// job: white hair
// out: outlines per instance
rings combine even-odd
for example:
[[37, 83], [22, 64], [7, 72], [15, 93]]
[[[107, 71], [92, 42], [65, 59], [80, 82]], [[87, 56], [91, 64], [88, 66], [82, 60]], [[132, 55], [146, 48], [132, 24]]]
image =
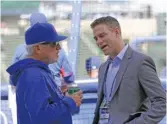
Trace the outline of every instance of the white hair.
[[34, 51], [33, 46], [36, 46], [34, 44], [32, 45], [27, 45], [26, 48], [27, 52], [27, 56], [29, 56], [33, 55]]
[[34, 44], [30, 45], [26, 45], [27, 55], [28, 56], [29, 56], [33, 55], [34, 51], [33, 47], [42, 43], [43, 43], [45, 42], [41, 42]]

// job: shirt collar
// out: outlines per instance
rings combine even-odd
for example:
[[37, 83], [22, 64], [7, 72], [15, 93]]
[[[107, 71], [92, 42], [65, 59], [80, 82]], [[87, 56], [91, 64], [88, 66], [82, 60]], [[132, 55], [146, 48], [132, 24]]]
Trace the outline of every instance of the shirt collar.
[[122, 60], [126, 51], [127, 51], [128, 45], [129, 44], [126, 44], [119, 54], [115, 57], [117, 57]]
[[[128, 45], [129, 44], [126, 44], [119, 54], [114, 58], [117, 59], [115, 58], [122, 60], [126, 51], [127, 51]], [[107, 60], [108, 61], [112, 62], [113, 61], [115, 60], [111, 59], [110, 55]]]

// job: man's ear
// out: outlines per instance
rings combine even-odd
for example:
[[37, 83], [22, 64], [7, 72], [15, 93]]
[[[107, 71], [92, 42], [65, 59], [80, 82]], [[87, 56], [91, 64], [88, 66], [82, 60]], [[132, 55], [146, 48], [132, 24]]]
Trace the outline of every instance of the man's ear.
[[119, 28], [115, 28], [116, 36], [119, 37], [121, 36], [121, 32]]
[[112, 33], [114, 30], [116, 37], [120, 37], [121, 36], [121, 32], [119, 28], [117, 27], [114, 28], [110, 27], [109, 29]]
[[41, 49], [42, 49], [40, 45], [36, 45], [34, 46], [33, 47], [34, 51], [36, 54], [40, 54], [41, 53]]

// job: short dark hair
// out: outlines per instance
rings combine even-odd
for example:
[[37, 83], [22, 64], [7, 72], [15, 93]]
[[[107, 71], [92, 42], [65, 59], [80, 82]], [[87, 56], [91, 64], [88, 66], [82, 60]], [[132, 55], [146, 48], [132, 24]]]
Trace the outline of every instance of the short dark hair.
[[121, 32], [120, 24], [119, 23], [117, 19], [113, 17], [109, 16], [105, 16], [107, 17], [101, 17], [93, 21], [90, 26], [92, 27], [90, 28], [93, 28], [98, 25], [101, 24], [105, 24], [114, 28], [117, 27], [120, 29]]

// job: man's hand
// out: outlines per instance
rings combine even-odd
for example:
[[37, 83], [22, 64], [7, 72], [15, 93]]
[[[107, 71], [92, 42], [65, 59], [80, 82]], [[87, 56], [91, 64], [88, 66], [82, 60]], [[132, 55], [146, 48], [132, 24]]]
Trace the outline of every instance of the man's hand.
[[63, 94], [67, 92], [68, 90], [68, 84], [64, 83], [63, 83], [61, 87], [61, 90]]
[[75, 102], [78, 107], [81, 105], [83, 94], [81, 90], [71, 95], [67, 93], [66, 96], [68, 96], [72, 98]]

